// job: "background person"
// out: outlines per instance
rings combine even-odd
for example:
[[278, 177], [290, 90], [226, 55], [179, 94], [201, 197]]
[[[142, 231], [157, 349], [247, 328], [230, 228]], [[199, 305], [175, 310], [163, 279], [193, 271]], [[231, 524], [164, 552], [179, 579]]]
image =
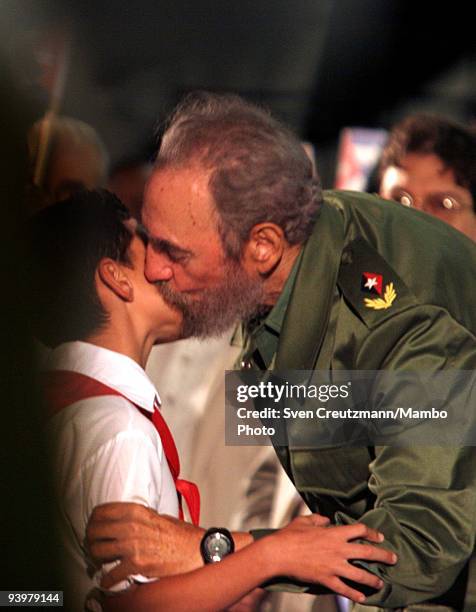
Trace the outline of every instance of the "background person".
[[[60, 116], [48, 117], [48, 139], [42, 175], [39, 179], [39, 183], [30, 195], [29, 203], [33, 211], [53, 203], [67, 198], [82, 189], [94, 189], [106, 186], [108, 173], [109, 157], [105, 146], [97, 131], [90, 125], [74, 117]], [[33, 125], [28, 134], [28, 142], [32, 176], [39, 160], [40, 143], [43, 136], [46, 118], [42, 118]]]
[[418, 209], [437, 217], [465, 234], [476, 242], [476, 132], [441, 116], [420, 113], [407, 116], [393, 127], [383, 150], [379, 167], [380, 185], [379, 192], [382, 197], [397, 201], [406, 206]]

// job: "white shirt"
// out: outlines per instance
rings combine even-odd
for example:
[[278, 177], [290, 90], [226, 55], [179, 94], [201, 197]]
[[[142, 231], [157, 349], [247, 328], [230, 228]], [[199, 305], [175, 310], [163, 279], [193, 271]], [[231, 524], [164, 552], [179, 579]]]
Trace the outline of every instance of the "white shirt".
[[[83, 543], [88, 520], [95, 505], [113, 501], [131, 501], [143, 504], [161, 513], [178, 516], [178, 501], [176, 491], [159, 436], [153, 424], [133, 405], [122, 396], [101, 396], [80, 401], [68, 406], [49, 419], [47, 429], [52, 438], [60, 506], [60, 528], [66, 554], [65, 563], [73, 594], [75, 610], [83, 610], [87, 593], [97, 585], [93, 579], [93, 571], [89, 570]], [[142, 368], [127, 356], [85, 342], [70, 342], [59, 346], [46, 357], [43, 368], [47, 370], [63, 369], [89, 376], [119, 392], [146, 411], [152, 412], [157, 392]]]

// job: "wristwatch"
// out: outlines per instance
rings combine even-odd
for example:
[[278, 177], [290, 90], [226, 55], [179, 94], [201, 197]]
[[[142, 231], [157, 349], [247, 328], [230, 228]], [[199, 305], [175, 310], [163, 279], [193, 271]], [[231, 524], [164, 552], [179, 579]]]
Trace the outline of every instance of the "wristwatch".
[[220, 562], [225, 557], [231, 553], [233, 553], [235, 548], [233, 537], [228, 529], [212, 527], [206, 531], [201, 541], [200, 548], [201, 554], [205, 564]]

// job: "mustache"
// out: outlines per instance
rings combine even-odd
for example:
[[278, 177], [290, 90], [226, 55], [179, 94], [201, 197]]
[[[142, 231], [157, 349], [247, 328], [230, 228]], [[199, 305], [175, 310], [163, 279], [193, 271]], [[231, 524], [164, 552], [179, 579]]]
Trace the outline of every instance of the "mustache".
[[171, 287], [168, 281], [158, 281], [154, 283], [166, 303], [171, 307], [179, 310], [183, 314], [182, 331], [183, 337], [196, 337], [200, 338], [217, 337], [239, 322], [248, 320], [257, 314], [263, 301], [263, 287], [261, 281], [254, 281], [238, 268], [229, 266], [225, 272], [222, 281], [213, 286], [204, 288], [197, 294], [191, 295], [177, 290]]
[[160, 293], [165, 302], [172, 307], [176, 307], [182, 310], [188, 306], [190, 302], [190, 300], [187, 296], [182, 293], [171, 288], [168, 281], [157, 281], [153, 283], [157, 289]]

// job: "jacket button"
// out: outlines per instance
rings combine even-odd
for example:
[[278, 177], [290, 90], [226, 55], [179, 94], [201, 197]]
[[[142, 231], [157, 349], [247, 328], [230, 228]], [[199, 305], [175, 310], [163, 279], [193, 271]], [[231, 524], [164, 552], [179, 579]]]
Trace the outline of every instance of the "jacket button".
[[243, 360], [240, 365], [243, 370], [251, 369], [252, 368], [252, 364], [250, 360]]

